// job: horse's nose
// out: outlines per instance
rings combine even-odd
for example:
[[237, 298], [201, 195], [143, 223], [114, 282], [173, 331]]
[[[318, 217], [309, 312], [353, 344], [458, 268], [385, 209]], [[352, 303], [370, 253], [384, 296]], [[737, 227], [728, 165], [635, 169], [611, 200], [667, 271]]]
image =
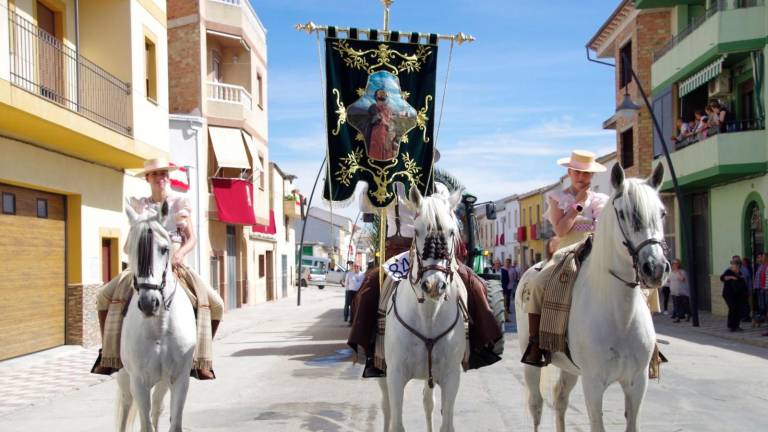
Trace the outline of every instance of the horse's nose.
[[657, 281], [661, 279], [668, 270], [670, 264], [665, 260], [664, 264], [656, 262], [652, 260], [647, 260], [642, 266], [642, 271], [647, 278], [653, 281]]
[[152, 315], [159, 307], [159, 301], [157, 298], [148, 296], [140, 296], [138, 303], [138, 309], [146, 315]]

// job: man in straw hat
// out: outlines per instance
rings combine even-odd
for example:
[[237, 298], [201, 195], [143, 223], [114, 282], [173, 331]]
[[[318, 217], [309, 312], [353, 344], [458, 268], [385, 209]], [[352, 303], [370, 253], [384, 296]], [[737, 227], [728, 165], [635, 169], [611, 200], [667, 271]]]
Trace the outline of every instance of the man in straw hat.
[[[202, 380], [215, 378], [212, 368], [212, 341], [223, 315], [223, 302], [220, 296], [195, 272], [184, 264], [185, 256], [194, 249], [196, 239], [192, 218], [192, 209], [188, 199], [183, 196], [169, 193], [168, 187], [170, 183], [169, 172], [178, 169], [163, 159], [149, 159], [144, 164], [144, 169], [135, 176], [145, 178], [151, 188], [151, 196], [128, 199], [126, 205], [129, 205], [139, 214], [149, 211], [168, 212], [164, 224], [173, 244], [171, 261], [174, 272], [197, 309], [197, 345], [194, 355], [192, 376]], [[132, 275], [130, 269], [124, 271], [101, 288], [97, 301], [98, 316], [102, 338], [102, 348], [91, 373], [110, 375], [122, 367], [120, 356], [120, 339], [124, 308], [130, 301], [132, 293]]]
[[[595, 161], [596, 156], [591, 152], [580, 150], [574, 150], [570, 157], [557, 160], [558, 164], [567, 168], [571, 185], [565, 189], [549, 192], [546, 197], [548, 208], [545, 215], [552, 225], [558, 240], [558, 248], [568, 247], [584, 240], [595, 231], [595, 224], [609, 198], [607, 195], [589, 190], [594, 173], [606, 171], [606, 167]], [[525, 304], [529, 319], [529, 345], [521, 362], [540, 367], [546, 364], [544, 352], [539, 348], [539, 332], [544, 292], [544, 281], [534, 277], [525, 288], [531, 299]]]

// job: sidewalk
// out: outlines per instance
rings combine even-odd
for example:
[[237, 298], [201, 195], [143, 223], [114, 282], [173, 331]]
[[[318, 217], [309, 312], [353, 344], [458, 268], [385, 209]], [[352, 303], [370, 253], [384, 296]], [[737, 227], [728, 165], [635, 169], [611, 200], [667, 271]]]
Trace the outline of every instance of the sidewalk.
[[768, 348], [768, 337], [761, 336], [762, 333], [768, 332], [768, 323], [764, 323], [761, 327], [753, 328], [751, 323], [742, 322], [741, 326], [744, 331], [740, 332], [730, 332], [726, 325], [726, 317], [713, 315], [711, 313], [699, 311], [699, 327], [693, 327], [690, 321], [682, 321], [678, 324], [673, 323], [669, 315], [665, 315], [659, 314], [654, 316], [654, 322], [657, 332], [664, 333], [668, 329], [675, 329], [676, 336], [680, 337], [682, 330], [690, 331], [759, 347]]

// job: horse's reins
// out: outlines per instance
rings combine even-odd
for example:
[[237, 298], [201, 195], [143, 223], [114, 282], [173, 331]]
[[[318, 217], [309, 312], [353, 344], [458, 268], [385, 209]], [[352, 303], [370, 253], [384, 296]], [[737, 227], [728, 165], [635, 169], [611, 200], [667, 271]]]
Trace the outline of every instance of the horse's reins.
[[168, 311], [175, 296], [176, 290], [175, 288], [166, 300], [165, 292], [166, 282], [166, 278], [168, 266], [168, 258], [166, 261], [166, 265], [163, 272], [161, 282], [159, 285], [155, 284], [143, 283], [139, 283], [135, 273], [133, 275], [133, 287], [137, 292], [143, 289], [146, 290], [156, 290], [160, 292], [165, 310]]
[[428, 384], [430, 389], [434, 388], [434, 379], [432, 369], [433, 365], [432, 356], [433, 349], [436, 343], [452, 331], [458, 322], [460, 316], [461, 306], [461, 297], [457, 295], [457, 305], [455, 318], [452, 324], [444, 331], [435, 337], [429, 338], [425, 336], [409, 325], [403, 320], [398, 311], [396, 297], [397, 293], [397, 289], [395, 289], [392, 296], [393, 310], [395, 317], [402, 326], [424, 343], [427, 350], [428, 362]]
[[650, 238], [645, 240], [638, 245], [634, 246], [621, 222], [621, 218], [615, 204], [616, 199], [622, 196], [624, 192], [620, 192], [615, 195], [611, 202], [621, 233], [624, 239], [623, 243], [632, 259], [633, 263], [633, 269], [635, 276], [635, 281], [633, 282], [625, 280], [616, 274], [613, 270], [609, 270], [610, 274], [630, 288], [635, 288], [643, 283], [640, 276], [639, 261], [639, 254], [642, 249], [647, 246], [660, 245], [665, 252], [667, 249], [666, 241], [654, 238]]

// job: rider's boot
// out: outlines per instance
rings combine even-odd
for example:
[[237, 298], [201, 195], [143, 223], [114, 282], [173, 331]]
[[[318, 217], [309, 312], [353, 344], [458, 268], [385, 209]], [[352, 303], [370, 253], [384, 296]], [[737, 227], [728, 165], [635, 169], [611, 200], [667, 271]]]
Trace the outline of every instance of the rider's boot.
[[379, 378], [386, 377], [386, 372], [383, 370], [375, 366], [374, 356], [375, 348], [375, 342], [370, 344], [370, 348], [366, 350], [366, 360], [363, 374], [363, 378]]
[[[202, 368], [198, 369], [193, 369], [191, 376], [200, 380], [211, 380], [216, 378], [215, 374], [212, 369]], [[220, 322], [220, 320], [211, 320], [211, 325], [212, 337], [211, 339], [215, 338]]]
[[547, 365], [545, 350], [540, 349], [539, 342], [539, 330], [541, 315], [538, 314], [528, 313], [529, 321], [529, 342], [527, 347], [521, 360], [522, 363], [537, 367], [542, 367]]
[[[95, 363], [91, 370], [91, 373], [98, 374], [106, 375], [110, 375], [116, 371], [116, 369], [109, 367], [101, 366], [102, 351], [103, 350], [99, 349], [99, 353]], [[104, 332], [107, 315], [107, 311], [98, 310], [98, 318], [100, 330], [101, 337], [103, 342]]]

